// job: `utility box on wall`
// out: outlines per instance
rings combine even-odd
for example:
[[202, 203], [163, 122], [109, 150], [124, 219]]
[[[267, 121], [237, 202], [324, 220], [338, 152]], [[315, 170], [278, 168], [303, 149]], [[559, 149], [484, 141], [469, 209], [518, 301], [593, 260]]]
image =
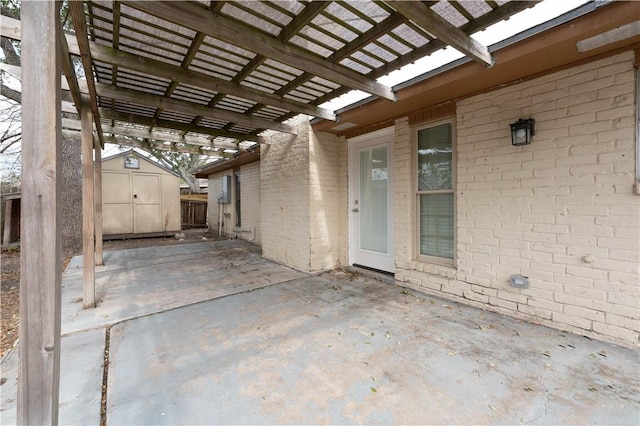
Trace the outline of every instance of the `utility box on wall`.
[[222, 204], [227, 204], [231, 203], [231, 176], [229, 175], [226, 175], [222, 176], [222, 191], [218, 199], [218, 202]]

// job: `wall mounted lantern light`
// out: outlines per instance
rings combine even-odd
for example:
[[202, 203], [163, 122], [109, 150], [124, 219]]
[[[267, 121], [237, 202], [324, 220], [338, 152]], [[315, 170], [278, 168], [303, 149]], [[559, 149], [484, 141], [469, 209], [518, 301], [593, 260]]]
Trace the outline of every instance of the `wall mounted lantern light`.
[[534, 119], [520, 119], [516, 122], [511, 124], [510, 123], [512, 140], [512, 145], [517, 146], [530, 144], [533, 136], [535, 133], [534, 125], [535, 123]]

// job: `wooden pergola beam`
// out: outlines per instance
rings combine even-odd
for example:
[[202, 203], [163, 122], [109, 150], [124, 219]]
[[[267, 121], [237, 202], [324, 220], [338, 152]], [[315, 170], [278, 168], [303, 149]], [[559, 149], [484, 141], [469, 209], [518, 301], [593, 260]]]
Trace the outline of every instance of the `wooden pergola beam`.
[[[461, 30], [470, 35], [476, 32], [484, 29], [495, 23], [505, 19], [517, 13], [534, 6], [542, 0], [523, 0], [521, 1], [511, 1], [501, 6], [495, 5], [494, 10], [462, 26]], [[436, 39], [422, 46], [417, 48], [412, 52], [396, 59], [378, 68], [368, 75], [373, 78], [378, 78], [411, 63], [431, 54], [436, 51], [446, 47], [446, 44], [440, 40]], [[313, 104], [321, 104], [345, 93], [350, 90], [344, 88], [340, 88], [320, 97]], [[292, 116], [286, 116], [283, 118], [289, 118]]]
[[0, 35], [7, 38], [17, 40], [21, 40], [21, 21], [7, 16], [2, 15], [2, 19], [0, 19]]
[[278, 36], [278, 39], [284, 41], [288, 41], [307, 25], [319, 14], [331, 4], [331, 1], [314, 1], [307, 4], [301, 13], [296, 16], [281, 32]]
[[[76, 112], [80, 114], [81, 96], [77, 78], [74, 67], [69, 54], [69, 49], [66, 37], [60, 37], [60, 44], [61, 48], [60, 50], [62, 71], [66, 78], [75, 106]], [[60, 23], [60, 32], [62, 35], [62, 23]]]
[[151, 127], [159, 127], [201, 134], [227, 138], [243, 141], [258, 142], [259, 136], [252, 134], [246, 134], [215, 129], [203, 126], [193, 125], [169, 120], [155, 119], [149, 117], [131, 113], [115, 112], [105, 108], [99, 108], [102, 117], [108, 119]]
[[[494, 10], [462, 26], [460, 29], [469, 35], [487, 28], [492, 25], [526, 9], [531, 8], [541, 1], [539, 0], [524, 0], [520, 1], [511, 1], [501, 6], [496, 6]], [[412, 52], [389, 63], [377, 69], [370, 74], [373, 77], [377, 78], [387, 74], [395, 70], [431, 54], [436, 51], [446, 47], [446, 43], [441, 40], [436, 39], [416, 49]]]
[[102, 203], [102, 170], [101, 147], [97, 146], [94, 146], [95, 157], [94, 158], [94, 194], [95, 234], [95, 265], [99, 266], [103, 265], [103, 236]]
[[[184, 135], [160, 131], [151, 131], [144, 129], [121, 125], [112, 126], [103, 124], [103, 133], [106, 135], [111, 134], [115, 136], [120, 136], [175, 143], [186, 145], [192, 145], [200, 147], [228, 149], [240, 149], [237, 142], [225, 141], [216, 141], [204, 137]], [[62, 119], [62, 127], [67, 129], [76, 130], [81, 130], [81, 122], [73, 119]]]
[[272, 105], [287, 110], [329, 120], [336, 121], [337, 119], [334, 113], [326, 109], [288, 99], [277, 95], [243, 86], [239, 84], [219, 79], [209, 75], [142, 56], [132, 54], [93, 42], [89, 42], [91, 53], [94, 60], [107, 63], [118, 67], [125, 68], [151, 75], [210, 90], [214, 92], [227, 94], [259, 103]]
[[[163, 151], [167, 151], [184, 153], [201, 155], [205, 155], [213, 157], [223, 157], [222, 152], [191, 145], [183, 146], [177, 145], [174, 143], [166, 143], [155, 141], [145, 141], [145, 142], [135, 139], [104, 135], [104, 138], [106, 143], [128, 147], [144, 149], [151, 148]], [[81, 133], [76, 130], [62, 129], [62, 136], [73, 138], [79, 138]], [[97, 255], [97, 246], [96, 248], [96, 264], [98, 264], [99, 259]], [[96, 239], [98, 236], [98, 231], [96, 228]]]
[[[359, 37], [344, 46], [332, 54], [329, 59], [335, 62], [339, 61], [372, 42], [389, 31], [405, 22], [404, 16], [399, 13], [393, 13]], [[311, 80], [315, 76], [311, 73], [306, 72], [296, 78], [281, 88], [275, 93], [282, 94], [287, 93]], [[320, 104], [324, 102], [314, 102]], [[349, 90], [347, 88], [345, 92]]]
[[110, 136], [106, 136], [105, 139], [108, 143], [134, 148], [138, 148], [143, 149], [150, 148], [162, 151], [167, 151], [210, 156], [216, 158], [222, 158], [219, 151], [215, 151], [212, 149], [205, 149], [195, 146], [177, 146], [173, 143], [169, 144], [165, 144], [158, 142], [143, 142], [133, 139], [127, 139]]
[[138, 129], [122, 126], [105, 126], [103, 130], [106, 134], [110, 134], [136, 138], [183, 144], [209, 148], [234, 149], [239, 149], [238, 144], [233, 142], [226, 142], [216, 141], [200, 137], [186, 136], [164, 132], [154, 131], [149, 131], [142, 129]]
[[93, 158], [93, 128], [92, 124], [93, 118], [89, 100], [87, 95], [83, 95], [80, 114], [81, 120], [82, 173], [82, 225], [83, 245], [83, 309], [95, 308], [95, 244], [94, 181]]
[[59, 202], [61, 198], [61, 131], [60, 92], [61, 88], [59, 47], [60, 33], [59, 19], [60, 2], [24, 1], [21, 6], [22, 62], [24, 69], [22, 75], [22, 187], [20, 275], [20, 355], [18, 363], [17, 425], [58, 424], [59, 403], [62, 256], [61, 251], [62, 217]]
[[[167, 140], [167, 138], [151, 139], [142, 136], [144, 131], [140, 133], [127, 131], [115, 132], [105, 131], [105, 142], [115, 144], [143, 148], [147, 147], [162, 150], [209, 155], [209, 151], [229, 149], [240, 151], [245, 151], [246, 149], [234, 143], [217, 141], [215, 144], [209, 143], [191, 143], [177, 142], [174, 140]], [[67, 128], [63, 130], [63, 135], [68, 137], [81, 138], [80, 130], [72, 128]], [[134, 142], [134, 145], [129, 145], [130, 142]], [[139, 141], [144, 140], [144, 142]]]
[[99, 96], [146, 106], [168, 110], [197, 116], [201, 116], [223, 121], [233, 122], [257, 129], [269, 129], [284, 133], [297, 134], [297, 129], [293, 126], [252, 116], [247, 116], [243, 114], [216, 108], [210, 108], [206, 106], [190, 102], [134, 90], [126, 89], [100, 83], [95, 84]]
[[445, 43], [448, 44], [474, 60], [488, 67], [493, 66], [494, 60], [487, 47], [483, 45], [447, 21], [422, 2], [418, 1], [406, 1], [390, 0], [386, 2], [410, 20], [427, 32], [433, 35]]
[[74, 27], [81, 59], [87, 82], [90, 99], [90, 105], [93, 116], [100, 145], [103, 147], [104, 143], [101, 127], [100, 119], [97, 102], [97, 96], [92, 67], [92, 61], [85, 19], [84, 6], [84, 2], [80, 1], [69, 1], [69, 9]]
[[378, 96], [392, 101], [396, 101], [396, 96], [391, 88], [366, 77], [359, 73], [344, 66], [327, 61], [301, 48], [291, 44], [287, 44], [276, 38], [247, 25], [234, 21], [219, 14], [215, 16], [196, 4], [184, 2], [162, 2], [126, 1], [128, 5], [149, 14], [191, 29], [270, 58], [334, 82]]

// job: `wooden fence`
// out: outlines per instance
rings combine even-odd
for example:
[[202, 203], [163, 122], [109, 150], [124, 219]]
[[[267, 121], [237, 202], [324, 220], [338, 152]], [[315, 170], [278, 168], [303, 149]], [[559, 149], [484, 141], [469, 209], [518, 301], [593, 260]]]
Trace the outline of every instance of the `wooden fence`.
[[208, 202], [206, 194], [193, 194], [189, 195], [181, 195], [181, 221], [183, 229], [192, 228], [202, 228], [207, 227], [207, 206]]

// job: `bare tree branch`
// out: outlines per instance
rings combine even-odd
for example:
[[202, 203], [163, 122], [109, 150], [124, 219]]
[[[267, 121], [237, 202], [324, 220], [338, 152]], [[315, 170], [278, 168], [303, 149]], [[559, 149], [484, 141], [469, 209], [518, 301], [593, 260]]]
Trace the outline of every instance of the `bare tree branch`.
[[19, 148], [19, 143], [21, 139], [21, 105], [19, 104], [8, 101], [4, 101], [0, 103], [0, 114], [3, 124], [2, 129], [2, 133], [0, 136], [0, 153], [4, 153], [13, 147]]
[[19, 104], [21, 103], [21, 94], [20, 92], [10, 88], [4, 84], [0, 84], [0, 95], [5, 97]]
[[199, 193], [201, 192], [198, 180], [192, 173], [192, 170], [206, 163], [206, 157], [195, 154], [161, 151], [151, 148], [145, 149], [153, 158], [161, 164], [179, 174], [182, 178], [189, 186], [190, 190], [194, 193]]

